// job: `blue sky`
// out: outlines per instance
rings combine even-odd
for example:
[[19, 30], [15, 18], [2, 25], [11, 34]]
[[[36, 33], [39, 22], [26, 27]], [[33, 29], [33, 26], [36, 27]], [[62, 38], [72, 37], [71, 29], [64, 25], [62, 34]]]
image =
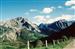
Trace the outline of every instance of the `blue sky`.
[[[37, 16], [42, 16], [46, 17], [47, 16], [53, 18], [59, 17], [60, 16], [64, 14], [65, 15], [74, 15], [75, 8], [71, 9], [71, 7], [75, 5], [75, 4], [69, 5], [70, 6], [64, 4], [68, 1], [72, 1], [70, 0], [0, 0], [0, 4], [2, 8], [2, 10], [0, 7], [1, 10], [0, 11], [3, 11], [1, 12], [0, 13], [1, 16], [0, 17], [3, 17], [1, 18], [0, 19], [5, 20], [9, 18], [10, 19], [16, 17], [22, 16], [27, 18], [28, 19], [32, 20], [32, 21], [36, 20], [33, 18]], [[48, 11], [48, 12], [45, 10], [47, 13], [42, 12], [45, 8], [47, 9], [51, 8], [49, 9], [52, 9], [52, 11]]]

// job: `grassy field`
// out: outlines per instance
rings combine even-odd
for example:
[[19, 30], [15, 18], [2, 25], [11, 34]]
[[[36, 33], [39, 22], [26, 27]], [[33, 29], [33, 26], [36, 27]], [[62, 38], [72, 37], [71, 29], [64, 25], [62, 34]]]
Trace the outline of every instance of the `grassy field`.
[[[62, 49], [68, 44], [71, 42], [71, 39], [63, 41], [58, 44], [52, 45], [54, 44], [48, 44], [48, 47], [43, 46], [39, 47], [31, 48], [29, 49]], [[1, 43], [0, 41], [0, 49], [28, 49], [26, 48], [22, 47], [24, 48], [20, 47], [19, 48], [19, 44], [18, 46], [9, 44], [10, 43]]]

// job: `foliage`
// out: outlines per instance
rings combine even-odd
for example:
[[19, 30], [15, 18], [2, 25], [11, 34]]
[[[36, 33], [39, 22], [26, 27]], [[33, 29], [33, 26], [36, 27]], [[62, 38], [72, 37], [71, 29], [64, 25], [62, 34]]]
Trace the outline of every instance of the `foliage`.
[[41, 38], [46, 37], [46, 36], [37, 32], [33, 32], [28, 30], [24, 28], [24, 29], [21, 30], [21, 34], [20, 35], [21, 39], [26, 40], [24, 41], [28, 41], [28, 40], [32, 42], [33, 41], [37, 40]]
[[37, 46], [38, 47], [42, 47], [43, 45], [42, 41], [40, 40], [38, 40], [37, 43], [36, 47]]

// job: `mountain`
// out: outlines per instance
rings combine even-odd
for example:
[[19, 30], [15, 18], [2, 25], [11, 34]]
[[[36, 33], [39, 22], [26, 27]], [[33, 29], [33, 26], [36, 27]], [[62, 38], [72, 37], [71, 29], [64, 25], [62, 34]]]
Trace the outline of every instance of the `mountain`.
[[1, 23], [3, 24], [0, 24], [0, 40], [5, 41], [12, 41], [10, 42], [14, 41], [12, 42], [16, 41], [21, 40], [27, 41], [28, 39], [30, 42], [34, 41], [43, 37], [46, 37], [46, 35], [42, 34], [40, 34], [40, 31], [37, 25], [33, 23], [27, 19], [22, 17], [18, 17], [16, 18], [4, 21], [2, 22], [4, 23], [0, 22]]
[[15, 29], [9, 28], [11, 27], [0, 26], [0, 40], [2, 40], [3, 42], [3, 40], [16, 41], [17, 39], [17, 35], [15, 33], [17, 32], [13, 30]]
[[38, 26], [41, 31], [41, 33], [48, 35], [49, 35], [54, 32], [58, 32], [68, 27], [74, 23], [74, 21], [69, 21], [62, 19], [64, 20], [60, 20], [55, 22], [51, 24], [42, 24], [42, 23]]
[[26, 19], [22, 17], [17, 17], [17, 18], [9, 20], [3, 24], [4, 26], [9, 27], [16, 29], [26, 28], [26, 29], [35, 31], [39, 31], [39, 30], [36, 24], [34, 24], [27, 19]]
[[71, 25], [68, 27], [58, 32], [54, 32], [51, 36], [50, 34], [47, 39], [50, 41], [50, 40], [54, 40], [64, 38], [64, 36], [68, 37], [66, 38], [75, 37], [75, 22], [73, 22], [72, 25]]
[[[33, 34], [34, 35], [34, 33], [37, 34], [37, 32], [40, 32], [40, 30], [38, 29], [38, 26], [36, 24], [34, 24], [27, 19], [26, 19], [22, 17], [18, 17], [13, 19], [14, 19], [8, 20], [3, 23], [0, 26], [0, 37], [2, 40], [5, 40], [6, 39], [6, 40], [10, 40], [10, 41], [12, 40], [12, 41], [16, 41], [18, 37], [20, 37], [22, 34], [21, 32], [23, 28], [24, 30], [29, 32], [29, 34]], [[23, 34], [24, 34], [24, 33]]]
[[[75, 21], [64, 21], [64, 22], [60, 23], [60, 20], [55, 22], [51, 24], [40, 24], [41, 26], [39, 26], [42, 34], [46, 34], [46, 35], [49, 35], [46, 37], [41, 39], [42, 41], [48, 40], [48, 42], [53, 42], [53, 40], [59, 40], [59, 39], [63, 39], [67, 37], [67, 38], [70, 38], [70, 37], [75, 37]], [[60, 28], [60, 30], [59, 29], [57, 29], [58, 31], [55, 31], [55, 27]], [[60, 26], [63, 26], [63, 27], [61, 27], [59, 26], [59, 27], [57, 27], [59, 24], [63, 24], [63, 25]], [[56, 23], [59, 22], [57, 26]], [[64, 24], [66, 23], [66, 26]], [[47, 26], [49, 25], [50, 27]], [[53, 26], [55, 26], [53, 27]], [[63, 28], [63, 27], [65, 27]]]
[[[67, 36], [71, 36], [72, 35], [75, 36], [73, 32], [75, 28], [74, 25], [75, 27], [75, 21], [69, 21], [62, 19], [64, 20], [60, 20], [50, 24], [44, 24], [42, 23], [38, 26], [27, 19], [22, 17], [19, 17], [9, 20], [2, 22], [4, 23], [0, 22], [1, 23], [0, 26], [0, 39], [5, 40], [13, 41], [17, 41], [18, 40], [18, 36], [21, 40], [27, 40], [33, 41], [38, 39], [42, 39], [46, 37], [46, 38], [50, 40], [51, 38], [51, 40], [56, 39], [62, 38], [62, 36], [66, 35]], [[71, 32], [71, 35], [70, 34]], [[31, 39], [32, 40], [30, 40], [30, 39]], [[73, 28], [73, 27], [74, 27], [74, 28]], [[72, 29], [71, 29], [71, 28], [72, 28]]]
[[73, 36], [71, 37], [75, 37], [75, 21], [72, 25], [61, 31], [62, 32], [64, 32], [64, 35], [69, 36], [67, 37]]

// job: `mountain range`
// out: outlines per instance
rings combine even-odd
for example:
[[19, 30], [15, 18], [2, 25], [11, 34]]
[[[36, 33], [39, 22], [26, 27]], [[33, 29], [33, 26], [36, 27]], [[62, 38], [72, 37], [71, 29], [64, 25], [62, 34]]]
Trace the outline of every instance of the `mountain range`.
[[[31, 34], [31, 36], [30, 37], [35, 36], [33, 37], [35, 39], [37, 40], [37, 39], [40, 39], [40, 37], [43, 38], [47, 37], [48, 40], [50, 40], [50, 39], [53, 40], [53, 39], [59, 39], [59, 38], [62, 38], [65, 35], [65, 36], [75, 36], [75, 31], [74, 31], [75, 30], [75, 21], [68, 21], [64, 19], [63, 20], [59, 20], [55, 22], [50, 24], [44, 24], [42, 23], [40, 25], [37, 25], [28, 20], [28, 19], [22, 17], [18, 17], [19, 18], [11, 19], [11, 20], [8, 20], [1, 24], [0, 26], [0, 39], [4, 40], [5, 39], [12, 41], [12, 40], [14, 41], [17, 40], [18, 35], [19, 37], [25, 37], [25, 35], [22, 34], [25, 34], [26, 32], [29, 32], [29, 34]], [[21, 32], [23, 28], [25, 30], [25, 33], [23, 33]], [[32, 38], [31, 39], [32, 40]], [[27, 34], [28, 35], [28, 34]], [[23, 35], [23, 36], [22, 35]], [[35, 37], [35, 38], [34, 37]]]

